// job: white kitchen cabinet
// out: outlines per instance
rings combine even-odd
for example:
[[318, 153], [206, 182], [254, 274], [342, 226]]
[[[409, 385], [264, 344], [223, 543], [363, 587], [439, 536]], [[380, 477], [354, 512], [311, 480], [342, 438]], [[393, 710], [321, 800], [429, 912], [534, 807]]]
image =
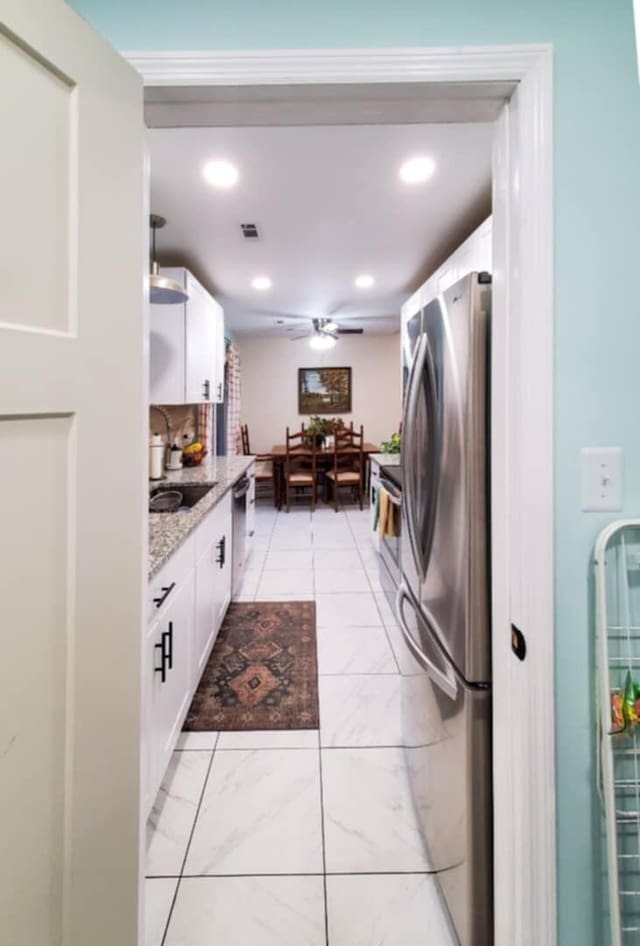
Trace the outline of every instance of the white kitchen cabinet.
[[162, 267], [160, 272], [178, 281], [186, 288], [189, 298], [184, 304], [150, 306], [150, 401], [154, 404], [176, 404], [210, 402], [221, 403], [224, 391], [224, 316], [222, 308], [187, 269]]
[[221, 305], [214, 298], [213, 302], [217, 310], [215, 321], [216, 331], [215, 360], [212, 392], [212, 401], [215, 403], [222, 403], [224, 399], [224, 383], [225, 373], [226, 351], [224, 313]]
[[215, 376], [216, 365], [215, 352], [217, 341], [216, 321], [217, 315], [216, 303], [191, 274], [187, 272], [186, 281], [189, 298], [184, 307], [186, 315], [186, 367], [185, 371], [186, 401], [191, 404], [203, 401], [211, 401], [215, 392]]
[[231, 497], [228, 493], [209, 515], [199, 528], [196, 538], [195, 617], [193, 659], [193, 674], [199, 679], [213, 647], [231, 597], [231, 548], [232, 526]]
[[471, 272], [492, 271], [492, 217], [488, 217], [452, 254], [403, 305], [401, 311], [401, 323], [403, 328], [411, 318], [434, 298]]
[[[232, 522], [231, 497], [229, 493], [228, 498], [229, 502], [224, 516], [218, 519], [218, 532], [223, 542], [221, 554], [217, 555], [217, 568], [215, 573], [214, 590], [214, 616], [215, 638], [223, 621], [231, 599], [232, 589]], [[216, 551], [219, 546], [216, 542]]]
[[157, 617], [148, 628], [145, 650], [147, 704], [146, 791], [147, 811], [151, 807], [165, 772], [187, 711], [192, 693], [192, 675], [191, 662], [194, 610], [194, 576], [192, 568], [183, 583], [173, 587]]
[[150, 305], [150, 402], [154, 404], [176, 404], [185, 403], [185, 389], [186, 349], [184, 305]]
[[147, 590], [147, 606], [148, 624], [144, 648], [145, 673], [143, 719], [145, 737], [143, 770], [145, 815], [151, 809], [194, 694], [231, 600], [232, 580], [232, 489], [230, 489], [204, 517], [197, 527], [176, 549], [164, 566], [149, 582]]

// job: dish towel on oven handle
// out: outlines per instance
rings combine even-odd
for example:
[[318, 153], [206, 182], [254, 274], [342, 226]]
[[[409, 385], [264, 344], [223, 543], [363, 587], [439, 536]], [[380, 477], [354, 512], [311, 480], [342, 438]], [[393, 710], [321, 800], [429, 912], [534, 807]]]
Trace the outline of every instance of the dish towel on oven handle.
[[378, 526], [379, 532], [382, 537], [398, 537], [400, 533], [400, 525], [398, 520], [399, 514], [399, 507], [392, 502], [389, 492], [380, 484], [377, 493], [378, 515]]

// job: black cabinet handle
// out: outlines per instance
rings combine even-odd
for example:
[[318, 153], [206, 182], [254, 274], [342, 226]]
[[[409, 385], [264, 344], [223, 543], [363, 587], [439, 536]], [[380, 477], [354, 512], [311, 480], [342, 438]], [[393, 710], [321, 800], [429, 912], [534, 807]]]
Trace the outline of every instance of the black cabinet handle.
[[[173, 623], [171, 620], [168, 625], [168, 630], [162, 634], [163, 657], [166, 661], [169, 670], [173, 668]], [[164, 646], [166, 642], [168, 642], [168, 646]]]
[[153, 599], [155, 604], [157, 608], [160, 608], [175, 587], [175, 582], [173, 582], [168, 586], [163, 586], [160, 590], [164, 593], [159, 597]]
[[210, 399], [210, 382], [207, 378], [203, 384], [204, 389], [203, 398], [203, 399], [208, 400]]
[[161, 662], [161, 667], [155, 666], [153, 671], [161, 674], [161, 681], [163, 684], [166, 680], [166, 666], [164, 640], [165, 635], [163, 633], [161, 642], [154, 645], [155, 651], [160, 650]]
[[226, 536], [223, 536], [220, 540], [216, 545], [219, 554], [216, 558], [216, 563], [219, 564], [220, 568], [224, 567], [226, 555]]
[[220, 381], [217, 386], [218, 396], [218, 400], [222, 401], [222, 384]]

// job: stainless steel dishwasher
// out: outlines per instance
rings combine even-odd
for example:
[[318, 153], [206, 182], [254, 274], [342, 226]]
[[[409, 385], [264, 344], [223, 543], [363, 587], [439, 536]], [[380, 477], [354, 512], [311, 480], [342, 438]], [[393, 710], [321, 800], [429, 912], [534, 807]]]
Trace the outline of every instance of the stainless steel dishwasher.
[[244, 572], [246, 548], [247, 508], [248, 496], [250, 485], [250, 478], [245, 475], [237, 481], [232, 490], [233, 502], [233, 508], [232, 512], [233, 520], [232, 563], [232, 593], [236, 594], [242, 582]]

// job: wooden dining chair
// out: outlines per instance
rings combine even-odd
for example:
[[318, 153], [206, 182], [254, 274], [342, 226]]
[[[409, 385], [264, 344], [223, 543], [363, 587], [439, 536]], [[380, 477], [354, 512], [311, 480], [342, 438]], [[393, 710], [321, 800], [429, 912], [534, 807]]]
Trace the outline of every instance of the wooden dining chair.
[[[255, 474], [256, 486], [256, 490], [263, 486], [269, 488], [273, 491], [274, 501], [276, 497], [276, 492], [275, 475], [273, 459], [270, 454], [255, 454], [256, 462], [256, 470]], [[245, 424], [241, 426], [241, 433], [242, 449], [243, 455], [252, 455], [249, 438], [248, 424]]]
[[286, 449], [284, 469], [285, 504], [286, 512], [290, 512], [291, 491], [299, 492], [306, 489], [310, 490], [312, 512], [315, 508], [317, 497], [316, 441], [314, 436], [309, 436], [302, 424], [301, 430], [291, 435], [289, 427], [286, 428]]
[[359, 431], [354, 431], [352, 421], [350, 427], [337, 430], [334, 436], [333, 466], [326, 474], [325, 480], [328, 489], [329, 483], [333, 490], [333, 499], [335, 511], [339, 511], [339, 488], [348, 486], [358, 498], [360, 509], [363, 509], [365, 477], [364, 438], [362, 424]]

